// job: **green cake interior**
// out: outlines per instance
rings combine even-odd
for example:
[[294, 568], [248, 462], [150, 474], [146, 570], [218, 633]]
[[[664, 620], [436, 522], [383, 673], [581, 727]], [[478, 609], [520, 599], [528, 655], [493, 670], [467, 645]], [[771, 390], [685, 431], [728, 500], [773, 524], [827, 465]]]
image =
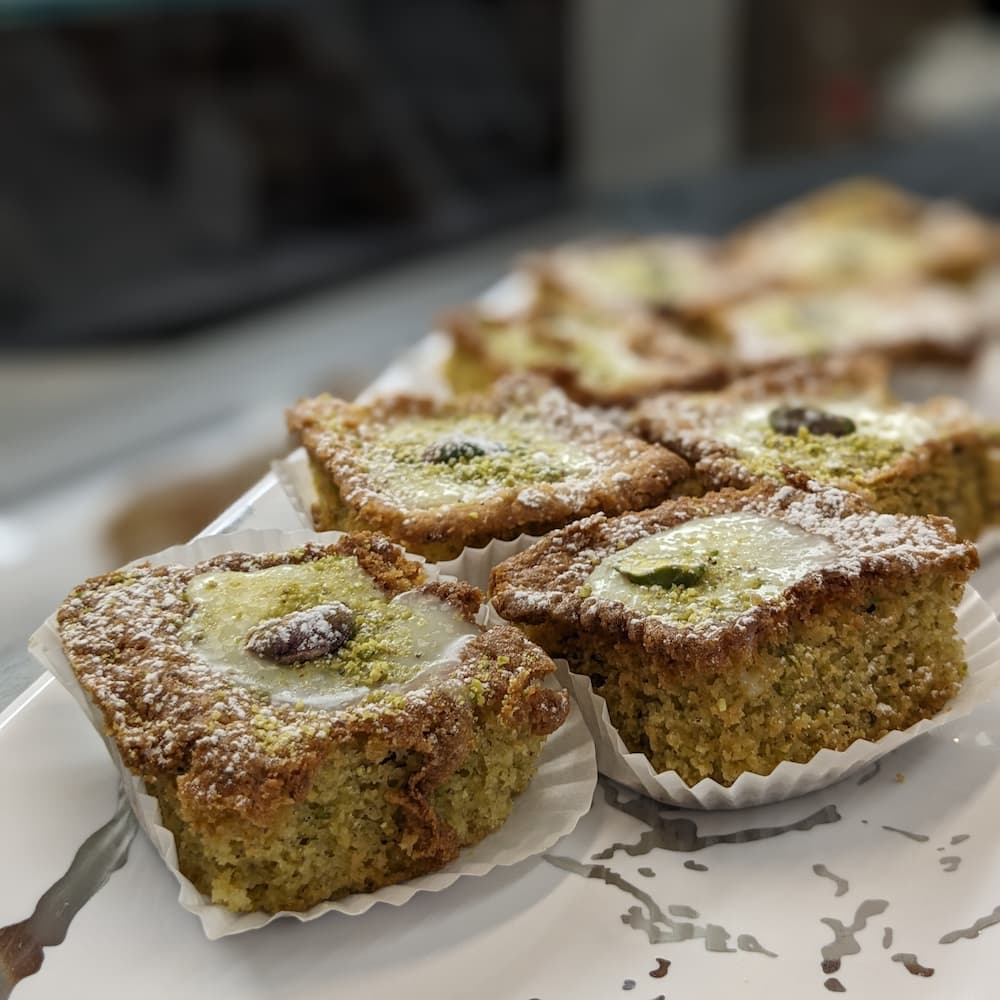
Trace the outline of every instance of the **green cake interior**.
[[823, 747], [841, 751], [860, 738], [874, 740], [936, 714], [955, 695], [966, 672], [963, 644], [956, 634], [955, 608], [964, 586], [950, 579], [872, 586], [858, 601], [833, 600], [806, 619], [794, 620], [787, 635], [751, 654], [734, 650], [718, 667], [691, 672], [667, 659], [654, 665], [641, 647], [606, 636], [588, 636], [585, 644], [558, 628], [536, 627], [529, 634], [552, 654], [566, 656], [572, 670], [590, 675], [596, 691], [606, 699], [611, 719], [629, 750], [646, 754], [657, 771], [675, 770], [690, 785], [706, 777], [728, 785], [746, 771], [768, 775], [782, 760], [806, 762]]
[[[183, 815], [173, 778], [161, 778], [151, 790], [159, 800], [164, 823], [176, 838], [181, 870], [213, 902], [235, 911], [305, 910], [318, 903], [354, 892], [366, 892], [439, 868], [441, 863], [422, 856], [408, 829], [407, 814], [396, 797], [423, 764], [423, 756], [417, 752], [394, 753], [391, 748], [349, 743], [335, 749], [317, 775], [305, 799], [289, 807], [266, 829], [239, 819]], [[492, 714], [483, 717], [468, 753], [454, 774], [434, 792], [432, 804], [440, 820], [453, 830], [458, 846], [473, 844], [504, 823], [513, 807], [513, 798], [528, 786], [546, 737], [513, 730]]]

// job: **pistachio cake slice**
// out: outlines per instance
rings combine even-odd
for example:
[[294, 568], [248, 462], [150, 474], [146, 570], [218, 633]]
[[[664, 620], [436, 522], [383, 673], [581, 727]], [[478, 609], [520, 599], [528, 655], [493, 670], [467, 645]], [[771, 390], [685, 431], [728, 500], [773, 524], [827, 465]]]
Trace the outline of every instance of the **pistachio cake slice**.
[[578, 404], [604, 406], [629, 405], [646, 396], [660, 391], [717, 387], [729, 380], [728, 366], [717, 349], [690, 336], [669, 320], [636, 312], [617, 312], [544, 297], [528, 309], [501, 317], [480, 309], [460, 310], [443, 319], [440, 326], [452, 339], [452, 353], [445, 372], [455, 392], [482, 391], [504, 374], [528, 372], [551, 378]]
[[958, 541], [947, 520], [879, 514], [853, 494], [804, 482], [806, 489], [765, 484], [746, 492], [728, 491], [670, 501], [654, 509], [613, 518], [597, 515], [554, 533], [494, 569], [490, 589], [494, 607], [552, 655], [567, 658], [571, 670], [588, 675], [628, 750], [645, 754], [658, 772], [675, 771], [690, 786], [707, 777], [728, 786], [745, 771], [768, 775], [780, 761], [806, 762], [821, 748], [844, 750], [857, 739], [873, 740], [938, 713], [958, 689], [966, 672], [963, 644], [956, 631], [956, 606], [978, 559], [974, 546]]
[[876, 352], [893, 361], [936, 361], [959, 364], [971, 361], [987, 336], [987, 318], [975, 298], [960, 288], [931, 282], [914, 285], [823, 289], [769, 290], [719, 310], [710, 321], [716, 337], [731, 346], [734, 367], [747, 372], [806, 359]]
[[753, 286], [745, 270], [728, 266], [718, 243], [706, 238], [681, 235], [658, 234], [649, 236], [569, 243], [527, 257], [520, 266], [540, 284], [544, 293], [594, 307], [615, 310], [640, 309], [655, 313], [695, 318], [746, 293]]
[[482, 547], [493, 539], [515, 539], [523, 533], [539, 534], [600, 510], [615, 513], [652, 506], [669, 495], [673, 484], [687, 476], [688, 464], [668, 450], [623, 433], [609, 419], [576, 406], [559, 389], [539, 378], [514, 376], [500, 381], [491, 393], [445, 402], [398, 396], [359, 406], [326, 396], [301, 401], [288, 413], [289, 427], [300, 434], [309, 456], [318, 498], [312, 509], [317, 529], [376, 530], [431, 560], [446, 560], [458, 556], [465, 547]]
[[728, 239], [724, 255], [729, 264], [756, 276], [759, 282], [795, 287], [815, 288], [852, 283], [877, 284], [918, 281], [936, 276], [948, 280], [964, 280], [975, 275], [994, 257], [996, 238], [990, 224], [965, 207], [953, 202], [921, 199], [873, 178], [855, 178], [826, 187], [781, 207], [744, 227]]
[[933, 514], [951, 517], [962, 537], [975, 538], [1000, 518], [1000, 431], [975, 415], [959, 400], [942, 397], [920, 404], [894, 403], [878, 375], [879, 367], [867, 361], [829, 361], [821, 365], [801, 366], [738, 382], [717, 394], [664, 395], [642, 402], [634, 412], [631, 426], [636, 432], [679, 453], [694, 469], [684, 491], [696, 494], [726, 487], [744, 488], [764, 480], [783, 482], [789, 470], [861, 495], [877, 510], [888, 513]]
[[58, 627], [68, 660], [128, 767], [159, 802], [163, 823], [175, 836], [180, 869], [209, 900], [235, 911], [306, 910], [318, 902], [377, 888], [438, 869], [505, 822], [515, 796], [528, 785], [544, 741], [567, 717], [568, 695], [542, 686], [554, 667], [550, 659], [510, 625], [482, 630], [473, 622], [482, 594], [467, 584], [429, 580], [423, 567], [381, 536], [356, 534], [329, 545], [310, 544], [290, 552], [256, 555], [231, 553], [192, 566], [136, 566], [90, 580], [70, 594], [58, 613]]

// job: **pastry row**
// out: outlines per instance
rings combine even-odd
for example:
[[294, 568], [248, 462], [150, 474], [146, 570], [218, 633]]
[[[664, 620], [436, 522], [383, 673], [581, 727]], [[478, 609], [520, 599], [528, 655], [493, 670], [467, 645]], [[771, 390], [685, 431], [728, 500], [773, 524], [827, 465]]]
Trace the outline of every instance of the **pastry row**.
[[[908, 727], [941, 711], [959, 689], [967, 670], [955, 609], [978, 557], [972, 541], [1000, 518], [1000, 433], [955, 399], [902, 404], [889, 393], [887, 360], [930, 342], [938, 354], [962, 354], [982, 333], [954, 310], [976, 310], [974, 290], [992, 261], [992, 230], [961, 208], [920, 202], [874, 184], [855, 184], [804, 201], [717, 245], [660, 240], [557, 249], [526, 264], [538, 296], [527, 311], [501, 318], [478, 308], [453, 318], [449, 378], [461, 393], [446, 402], [398, 394], [361, 405], [323, 396], [300, 401], [287, 415], [309, 458], [313, 526], [344, 534], [286, 551], [230, 553], [190, 564], [132, 566], [84, 583], [60, 607], [57, 626], [69, 665], [124, 765], [156, 800], [184, 874], [208, 900], [234, 911], [293, 911], [439, 869], [503, 824], [570, 709], [568, 694], [550, 682], [558, 658], [589, 680], [627, 749], [692, 786], [707, 778], [721, 786]], [[475, 550], [493, 564], [487, 595], [431, 566]], [[515, 543], [516, 555], [490, 560], [497, 543]], [[831, 356], [780, 366], [776, 361], [805, 353]]]
[[956, 204], [921, 200], [876, 181], [856, 180], [833, 186], [776, 211], [721, 241], [667, 235], [566, 245], [519, 261], [520, 291], [516, 302], [471, 307], [443, 317], [441, 325], [453, 344], [445, 375], [455, 392], [482, 389], [501, 374], [535, 371], [556, 381], [577, 401], [602, 405], [629, 404], [659, 390], [716, 388], [741, 375], [802, 359], [875, 352], [890, 360], [968, 362], [1000, 325], [997, 232], [992, 224]]

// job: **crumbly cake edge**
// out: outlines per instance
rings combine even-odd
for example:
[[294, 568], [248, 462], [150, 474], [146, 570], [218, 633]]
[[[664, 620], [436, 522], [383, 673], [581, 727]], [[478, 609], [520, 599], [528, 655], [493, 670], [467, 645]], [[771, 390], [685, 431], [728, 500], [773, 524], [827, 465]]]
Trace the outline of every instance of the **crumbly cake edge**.
[[[746, 491], [727, 489], [698, 498], [688, 497], [668, 501], [653, 509], [612, 518], [597, 515], [558, 531], [497, 566], [491, 574], [490, 598], [499, 616], [521, 625], [546, 625], [615, 635], [686, 671], [722, 670], [739, 653], [750, 653], [787, 632], [791, 619], [806, 616], [833, 596], [861, 595], [872, 581], [937, 572], [965, 580], [978, 566], [978, 553], [972, 543], [958, 541], [952, 524], [945, 518], [878, 514], [856, 495], [791, 475], [787, 484], [761, 483]], [[835, 564], [806, 574], [780, 595], [728, 620], [689, 627], [677, 626], [611, 600], [579, 596], [579, 589], [601, 560], [643, 538], [692, 519], [745, 510], [770, 516], [829, 539], [842, 553]]]
[[[757, 472], [740, 458], [739, 449], [713, 436], [715, 428], [726, 418], [737, 418], [742, 406], [767, 397], [753, 395], [754, 386], [773, 387], [776, 394], [806, 391], [813, 385], [820, 391], [823, 381], [813, 382], [809, 365], [794, 365], [771, 377], [750, 377], [715, 395], [699, 397], [681, 394], [664, 394], [646, 401], [634, 409], [626, 427], [640, 436], [674, 451], [688, 462], [701, 484], [710, 491], [733, 487], [741, 490], [760, 482], [777, 481], [773, 476]], [[935, 436], [908, 449], [894, 461], [855, 480], [831, 479], [828, 484], [854, 492], [876, 490], [889, 483], [918, 476], [963, 448], [988, 447], [989, 434], [981, 420], [960, 400], [949, 397], [934, 397], [920, 404], [894, 403], [889, 404], [925, 419], [938, 430]], [[847, 373], [856, 363], [842, 359], [823, 363], [830, 372], [843, 365]], [[868, 368], [871, 358], [859, 359], [858, 373]], [[805, 475], [792, 466], [785, 466], [788, 473]], [[846, 377], [844, 387], [850, 386], [850, 376]]]
[[[336, 711], [271, 703], [266, 695], [230, 682], [201, 664], [179, 639], [182, 595], [193, 576], [218, 569], [240, 572], [311, 561], [330, 555], [355, 555], [367, 574], [390, 596], [415, 588], [431, 592], [468, 619], [478, 610], [481, 594], [469, 584], [427, 580], [423, 567], [383, 537], [358, 534], [326, 546], [311, 544], [290, 552], [253, 555], [232, 552], [191, 566], [152, 567], [144, 564], [96, 577], [75, 589], [58, 610], [57, 620], [66, 655], [82, 687], [100, 712], [126, 766], [145, 781], [175, 775], [184, 808], [197, 815], [234, 816], [265, 827], [272, 815], [306, 796], [311, 779], [335, 746], [360, 739], [375, 747], [422, 752], [426, 762], [405, 793], [414, 816], [426, 815], [429, 795], [459, 766], [479, 711], [494, 711], [507, 725], [546, 736], [560, 726], [568, 713], [568, 694], [542, 687], [540, 682], [555, 669], [550, 658], [511, 626], [495, 626], [473, 637], [461, 650], [455, 669], [439, 686], [367, 701]], [[108, 595], [126, 600], [123, 608], [98, 610]]]
[[[299, 434], [314, 465], [339, 494], [343, 505], [364, 521], [366, 527], [385, 534], [416, 551], [443, 540], [459, 547], [481, 545], [494, 538], [509, 540], [523, 533], [541, 533], [600, 510], [614, 513], [651, 506], [668, 496], [672, 485], [688, 477], [688, 463], [669, 450], [624, 433], [611, 420], [574, 404], [561, 390], [536, 376], [512, 376], [500, 379], [493, 393], [446, 401], [400, 395], [379, 399], [367, 407], [324, 396], [303, 400], [288, 412], [289, 429]], [[591, 455], [603, 466], [596, 475], [570, 483], [536, 483], [501, 488], [483, 500], [434, 508], [407, 507], [384, 496], [373, 486], [359, 459], [358, 441], [391, 419], [411, 416], [444, 417], [478, 413], [498, 414], [515, 404], [538, 407], [543, 432], [570, 442]], [[334, 420], [340, 423], [339, 431], [330, 429]]]

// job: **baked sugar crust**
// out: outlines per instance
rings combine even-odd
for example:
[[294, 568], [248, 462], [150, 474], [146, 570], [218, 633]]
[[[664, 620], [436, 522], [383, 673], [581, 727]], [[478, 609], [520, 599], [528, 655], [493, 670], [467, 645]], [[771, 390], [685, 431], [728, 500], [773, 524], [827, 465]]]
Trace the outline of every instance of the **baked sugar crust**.
[[[671, 321], [632, 309], [617, 312], [582, 304], [568, 298], [542, 294], [529, 308], [501, 317], [479, 308], [459, 309], [441, 318], [439, 327], [452, 338], [453, 356], [448, 369], [453, 386], [461, 392], [469, 382], [481, 387], [508, 373], [527, 371], [549, 378], [563, 389], [571, 399], [584, 405], [611, 406], [628, 405], [655, 392], [682, 389], [716, 388], [728, 381], [732, 373], [722, 353], [706, 342], [693, 337]], [[522, 332], [529, 346], [520, 357], [509, 342], [512, 332]]]
[[[599, 514], [555, 533], [494, 568], [489, 589], [493, 605], [502, 617], [523, 626], [544, 626], [575, 635], [574, 644], [585, 646], [591, 634], [605, 643], [621, 643], [649, 654], [651, 667], [664, 662], [681, 675], [721, 669], [787, 634], [792, 623], [805, 619], [831, 601], [862, 595], [873, 583], [944, 574], [964, 581], [979, 564], [975, 546], [957, 539], [953, 525], [944, 518], [879, 514], [854, 494], [791, 476], [789, 484], [762, 483], [746, 491], [727, 489], [701, 497], [671, 500], [653, 509], [612, 518]], [[834, 561], [799, 578], [776, 599], [763, 602], [734, 617], [690, 625], [673, 623], [616, 602], [582, 594], [589, 575], [604, 559], [644, 538], [691, 520], [743, 510], [776, 519], [828, 540], [838, 552]]]
[[[490, 394], [446, 402], [403, 396], [384, 398], [364, 407], [325, 396], [300, 401], [288, 414], [289, 427], [299, 434], [309, 454], [323, 499], [313, 508], [317, 528], [363, 528], [382, 532], [415, 552], [434, 558], [449, 558], [468, 546], [481, 546], [493, 539], [512, 539], [523, 533], [539, 534], [600, 510], [614, 513], [651, 506], [668, 496], [673, 484], [688, 476], [688, 463], [666, 449], [622, 432], [609, 418], [573, 404], [560, 389], [537, 377], [514, 376], [501, 380]], [[369, 469], [370, 450], [379, 448], [392, 428], [406, 421], [454, 422], [457, 428], [469, 416], [496, 425], [513, 418], [519, 428], [557, 442], [572, 458], [585, 460], [590, 470], [553, 481], [536, 480], [491, 486], [469, 501], [429, 505], [392, 495]]]
[[67, 656], [84, 690], [97, 706], [126, 766], [150, 786], [174, 780], [182, 814], [203, 825], [234, 820], [262, 828], [307, 795], [314, 776], [340, 747], [361, 745], [371, 755], [418, 753], [421, 762], [404, 787], [390, 792], [406, 814], [412, 840], [424, 864], [445, 863], [458, 850], [452, 830], [440, 821], [432, 805], [433, 794], [464, 760], [482, 716], [488, 715], [522, 737], [544, 736], [556, 730], [568, 713], [567, 694], [540, 686], [553, 669], [550, 658], [510, 626], [493, 627], [474, 636], [463, 646], [453, 669], [430, 685], [385, 697], [376, 695], [336, 710], [272, 701], [266, 692], [234, 682], [206, 665], [182, 638], [183, 625], [193, 610], [184, 595], [192, 578], [211, 571], [248, 573], [276, 566], [306, 563], [333, 555], [352, 556], [387, 597], [421, 588], [449, 604], [468, 620], [479, 607], [481, 594], [467, 584], [428, 580], [421, 563], [405, 558], [400, 548], [380, 536], [359, 534], [326, 546], [311, 544], [289, 552], [259, 555], [231, 553], [188, 567], [138, 565], [91, 579], [71, 593], [58, 611], [58, 626]]
[[[698, 489], [708, 491], [727, 487], [746, 488], [764, 479], [781, 480], [790, 469], [862, 495], [875, 507], [892, 512], [951, 515], [966, 535], [974, 537], [1000, 514], [994, 487], [998, 457], [998, 431], [977, 417], [961, 400], [942, 396], [920, 404], [895, 403], [888, 391], [884, 367], [875, 359], [836, 359], [790, 366], [734, 382], [727, 389], [715, 394], [664, 394], [637, 405], [628, 427], [642, 436], [674, 450], [691, 464]], [[771, 401], [775, 407], [791, 402], [821, 408], [846, 400], [862, 403], [926, 430], [920, 440], [894, 450], [884, 462], [871, 463], [861, 456], [849, 475], [837, 470], [824, 477], [814, 469], [796, 469], [794, 457], [773, 452], [766, 468], [746, 449], [725, 439], [724, 428], [738, 426], [748, 405]], [[943, 481], [955, 472], [954, 490]]]
[[[737, 231], [726, 242], [724, 254], [728, 261], [757, 275], [761, 282], [803, 286], [851, 281], [909, 280], [937, 276], [947, 279], [964, 279], [974, 274], [995, 256], [997, 240], [991, 224], [960, 204], [948, 201], [923, 199], [874, 178], [859, 177], [829, 185], [758, 218]], [[819, 267], [803, 268], [801, 254], [787, 253], [793, 240], [822, 238], [839, 233], [854, 234], [892, 241], [899, 258], [868, 258], [863, 247], [854, 257], [849, 253], [831, 255]]]

